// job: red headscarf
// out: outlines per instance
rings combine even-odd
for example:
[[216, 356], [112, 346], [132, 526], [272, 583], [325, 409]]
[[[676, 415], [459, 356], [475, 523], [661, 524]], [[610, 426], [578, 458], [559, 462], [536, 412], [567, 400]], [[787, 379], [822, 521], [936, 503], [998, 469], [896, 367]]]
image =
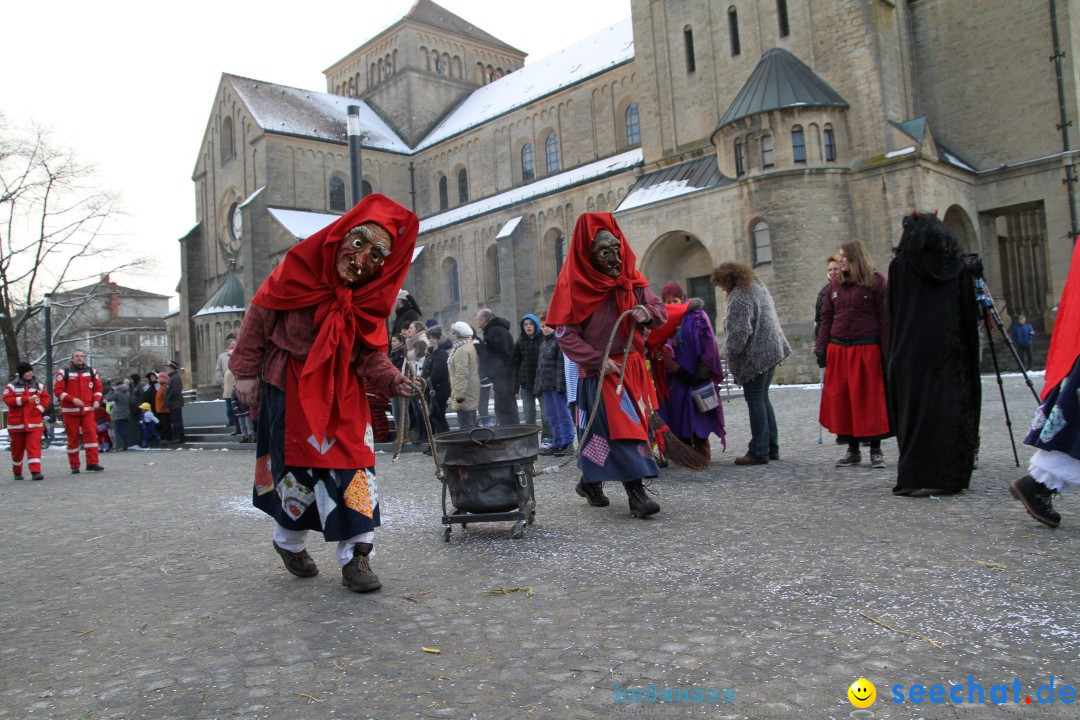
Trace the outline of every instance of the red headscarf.
[[1042, 394], [1043, 399], [1069, 374], [1080, 353], [1080, 252], [1074, 243], [1070, 268], [1059, 304], [1046, 363], [1045, 382]]
[[[578, 219], [574, 229], [569, 253], [558, 278], [545, 323], [553, 327], [557, 325], [579, 324], [596, 311], [613, 291], [619, 314], [635, 306], [633, 288], [647, 287], [649, 283], [636, 268], [636, 258], [611, 213], [584, 213]], [[620, 241], [622, 271], [619, 278], [611, 278], [593, 267], [591, 251], [594, 236], [601, 230], [607, 230]]]
[[[383, 195], [373, 194], [362, 199], [354, 208], [330, 225], [292, 247], [257, 292], [252, 302], [271, 309], [286, 310], [317, 306], [315, 321], [319, 331], [300, 375], [299, 392], [304, 414], [318, 441], [326, 434], [337, 388], [344, 388], [349, 380], [353, 347], [357, 340], [374, 349], [385, 352], [387, 347], [386, 321], [410, 267], [418, 232], [418, 220], [415, 214]], [[353, 290], [342, 283], [334, 265], [341, 242], [350, 230], [366, 222], [374, 222], [389, 233], [393, 241], [391, 255], [385, 260], [380, 276]]]

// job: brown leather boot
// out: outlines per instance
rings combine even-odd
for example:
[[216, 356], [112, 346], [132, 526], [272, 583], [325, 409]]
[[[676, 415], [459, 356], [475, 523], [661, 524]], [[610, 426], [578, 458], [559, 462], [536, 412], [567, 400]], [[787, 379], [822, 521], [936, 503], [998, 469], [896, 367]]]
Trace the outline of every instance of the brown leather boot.
[[342, 584], [355, 592], [362, 593], [377, 590], [382, 587], [379, 578], [371, 569], [368, 557], [373, 548], [372, 543], [355, 543], [353, 558], [349, 563], [342, 567]]

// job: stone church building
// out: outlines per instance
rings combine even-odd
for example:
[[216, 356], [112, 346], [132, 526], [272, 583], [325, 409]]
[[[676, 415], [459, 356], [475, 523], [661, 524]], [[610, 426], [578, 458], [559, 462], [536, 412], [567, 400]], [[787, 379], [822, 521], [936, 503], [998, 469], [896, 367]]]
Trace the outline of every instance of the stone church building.
[[795, 354], [778, 369], [778, 381], [818, 379], [809, 351], [814, 300], [825, 279], [825, 259], [850, 237], [862, 238], [884, 272], [904, 214], [914, 208], [935, 211], [985, 263], [987, 282], [1004, 316], [1024, 311], [1044, 339], [1063, 285], [1076, 229], [1077, 68], [1080, 0], [1022, 3], [1006, 0], [800, 0], [632, 0], [632, 16], [528, 66], [525, 54], [429, 0], [418, 0], [406, 15], [327, 68], [322, 93], [223, 73], [193, 172], [198, 224], [181, 240], [180, 354], [196, 385], [212, 385], [214, 361], [241, 320], [245, 304], [288, 248], [344, 213], [352, 195], [346, 122], [348, 105], [360, 108], [362, 191], [383, 193], [415, 211], [421, 220], [418, 250], [406, 285], [428, 318], [471, 321], [481, 306], [515, 321], [547, 307], [576, 218], [585, 211], [613, 211], [655, 290], [674, 279], [722, 318], [724, 297], [707, 282], [712, 267], [729, 259], [750, 263], [771, 291]]

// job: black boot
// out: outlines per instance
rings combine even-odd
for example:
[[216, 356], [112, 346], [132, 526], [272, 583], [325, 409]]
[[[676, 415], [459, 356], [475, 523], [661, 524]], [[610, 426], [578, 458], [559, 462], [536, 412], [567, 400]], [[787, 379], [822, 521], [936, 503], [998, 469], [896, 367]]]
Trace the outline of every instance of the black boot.
[[645, 490], [641, 479], [637, 479], [629, 482], [624, 482], [624, 487], [628, 497], [628, 501], [631, 513], [637, 517], [642, 518], [659, 512], [660, 508], [659, 504], [648, 496]]
[[381, 589], [381, 583], [376, 574], [371, 570], [368, 557], [373, 548], [372, 543], [355, 543], [353, 559], [342, 568], [342, 584], [355, 592], [362, 593]]
[[1014, 497], [1022, 502], [1026, 510], [1031, 517], [1044, 524], [1053, 528], [1059, 527], [1061, 515], [1052, 509], [1052, 497], [1058, 491], [1047, 488], [1028, 474], [1011, 484], [1009, 488], [1010, 492]]
[[603, 491], [603, 483], [586, 483], [582, 477], [575, 488], [576, 493], [580, 496], [587, 499], [589, 505], [593, 507], [604, 507], [610, 505], [610, 500]]
[[318, 576], [318, 569], [314, 561], [305, 548], [298, 552], [292, 552], [285, 549], [280, 546], [274, 540], [273, 545], [276, 552], [280, 555], [287, 570], [295, 576], [303, 578]]

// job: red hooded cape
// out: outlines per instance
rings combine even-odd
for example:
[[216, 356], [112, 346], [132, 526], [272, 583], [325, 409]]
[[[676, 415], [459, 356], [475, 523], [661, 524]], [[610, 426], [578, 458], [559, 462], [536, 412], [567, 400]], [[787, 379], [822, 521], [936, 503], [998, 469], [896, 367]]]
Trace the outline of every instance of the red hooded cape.
[[[358, 342], [385, 353], [387, 346], [386, 320], [392, 309], [410, 266], [418, 232], [418, 220], [415, 214], [383, 195], [374, 194], [366, 197], [338, 220], [294, 246], [263, 284], [252, 300], [254, 304], [277, 310], [290, 310], [317, 305], [315, 321], [319, 328], [316, 339], [299, 373], [298, 394], [304, 417], [317, 442], [323, 443], [325, 437], [336, 437], [338, 425], [348, 425], [366, 412], [366, 403], [342, 401], [357, 389], [356, 378], [350, 367], [354, 345]], [[374, 222], [387, 231], [394, 240], [380, 276], [353, 290], [342, 283], [334, 266], [340, 243], [350, 230], [366, 222]]]
[[[611, 213], [584, 213], [578, 219], [574, 229], [569, 252], [558, 278], [545, 322], [552, 327], [559, 325], [579, 324], [597, 310], [614, 289], [619, 314], [635, 306], [633, 288], [646, 287], [650, 284], [636, 268], [636, 258]], [[602, 273], [592, 265], [591, 250], [593, 239], [599, 230], [608, 230], [620, 241], [622, 265], [620, 278], [612, 278]]]
[[1044, 401], [1052, 389], [1058, 385], [1071, 370], [1080, 352], [1080, 253], [1074, 243], [1069, 271], [1058, 307], [1057, 317], [1054, 326], [1046, 364], [1045, 383], [1042, 393]]

